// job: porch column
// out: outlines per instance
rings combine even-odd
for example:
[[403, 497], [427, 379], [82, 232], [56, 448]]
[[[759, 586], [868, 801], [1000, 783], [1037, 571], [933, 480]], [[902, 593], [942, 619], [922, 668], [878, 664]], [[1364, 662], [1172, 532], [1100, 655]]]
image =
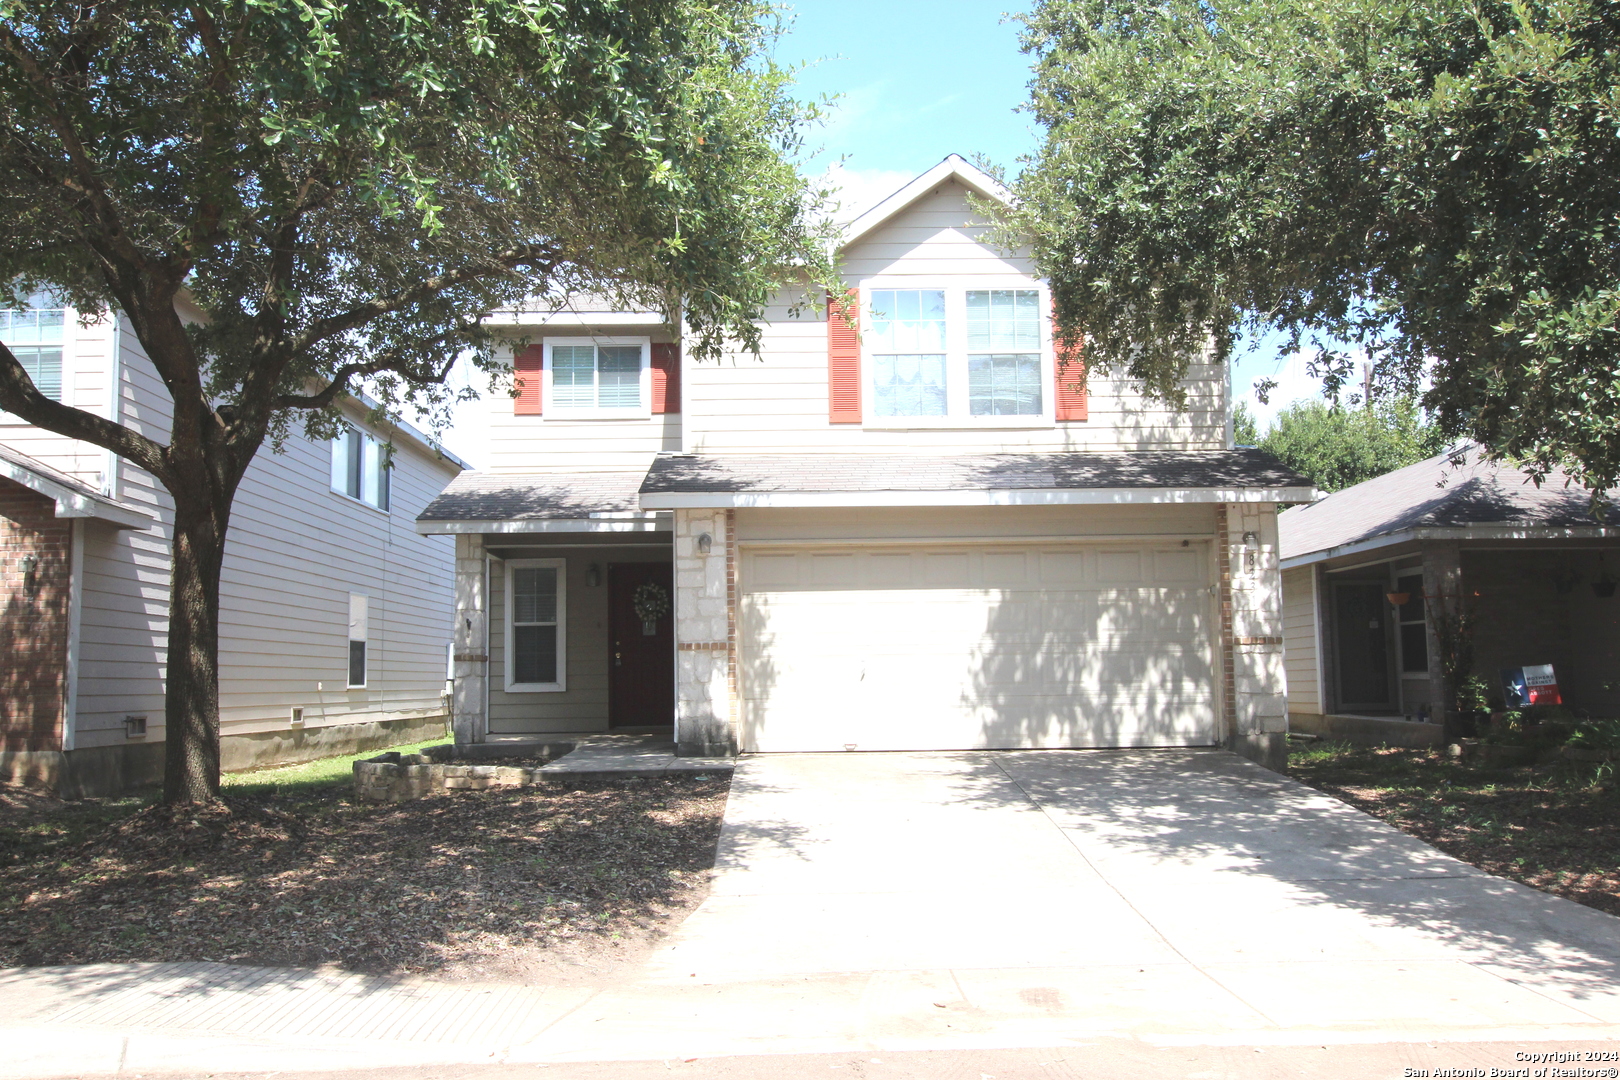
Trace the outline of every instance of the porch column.
[[1283, 664], [1283, 620], [1276, 509], [1271, 503], [1239, 503], [1226, 506], [1225, 535], [1219, 540], [1226, 545], [1230, 569], [1232, 676], [1230, 691], [1234, 697], [1234, 729], [1228, 735], [1229, 749], [1279, 772], [1285, 768], [1287, 723], [1286, 680]]
[[733, 756], [739, 744], [736, 698], [736, 639], [735, 606], [736, 557], [733, 510], [675, 509], [674, 515], [677, 669], [675, 736], [679, 756]]
[[1463, 607], [1460, 547], [1456, 541], [1431, 541], [1423, 544], [1422, 573], [1431, 711], [1431, 720], [1445, 725], [1445, 738], [1449, 740], [1460, 737], [1451, 691], [1445, 676], [1444, 654], [1455, 645], [1456, 620]]
[[488, 667], [488, 603], [485, 553], [482, 535], [457, 534], [455, 538], [455, 621], [453, 637], [452, 696], [451, 722], [454, 739], [458, 745], [485, 741], [488, 727], [486, 714]]

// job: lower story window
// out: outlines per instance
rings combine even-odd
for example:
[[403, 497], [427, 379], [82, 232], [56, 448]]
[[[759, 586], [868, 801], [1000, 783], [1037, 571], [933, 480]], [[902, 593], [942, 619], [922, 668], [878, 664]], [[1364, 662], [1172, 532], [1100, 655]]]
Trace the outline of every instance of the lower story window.
[[508, 638], [507, 688], [519, 690], [562, 690], [564, 686], [564, 564], [562, 560], [523, 560], [509, 563], [507, 580]]
[[348, 671], [347, 684], [350, 688], [364, 688], [367, 684], [367, 652], [369, 633], [369, 597], [361, 594], [350, 594]]
[[968, 381], [970, 412], [974, 416], [1040, 415], [1042, 411], [1041, 367], [1039, 354], [981, 354], [969, 356], [969, 377]]

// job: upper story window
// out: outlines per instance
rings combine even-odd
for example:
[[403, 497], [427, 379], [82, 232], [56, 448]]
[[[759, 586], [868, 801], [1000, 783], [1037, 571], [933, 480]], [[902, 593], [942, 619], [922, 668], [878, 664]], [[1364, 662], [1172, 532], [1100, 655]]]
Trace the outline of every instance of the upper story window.
[[649, 364], [650, 340], [645, 338], [559, 338], [546, 340], [544, 358], [549, 394], [545, 394], [546, 413], [553, 417], [586, 418], [642, 418], [651, 416], [651, 393]]
[[37, 294], [28, 298], [23, 309], [0, 310], [0, 339], [15, 356], [41, 393], [52, 400], [62, 401], [63, 348], [65, 335], [65, 309], [53, 306], [55, 299], [44, 294]]
[[1041, 300], [1039, 289], [924, 288], [920, 289], [872, 288], [867, 297], [868, 317], [861, 351], [867, 354], [873, 417], [879, 421], [895, 418], [1043, 417], [1046, 412]]
[[372, 436], [349, 426], [331, 442], [331, 487], [333, 491], [356, 499], [383, 511], [389, 510], [390, 486], [390, 467], [385, 446]]

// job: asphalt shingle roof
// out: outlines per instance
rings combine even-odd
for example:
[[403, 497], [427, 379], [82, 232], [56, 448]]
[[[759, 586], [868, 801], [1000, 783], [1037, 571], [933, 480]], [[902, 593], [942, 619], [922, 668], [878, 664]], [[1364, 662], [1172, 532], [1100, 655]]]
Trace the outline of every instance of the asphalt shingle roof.
[[1259, 449], [1223, 451], [1073, 452], [933, 456], [833, 454], [801, 455], [659, 455], [649, 471], [640, 493], [830, 492], [1154, 488], [1250, 488], [1311, 487], [1310, 481]]
[[424, 510], [417, 520], [442, 521], [534, 520], [588, 517], [592, 513], [637, 511], [637, 492], [645, 473], [638, 470], [611, 473], [513, 474], [483, 472], [462, 472]]
[[1601, 524], [1590, 513], [1590, 492], [1572, 484], [1561, 472], [1550, 475], [1538, 488], [1523, 471], [1485, 462], [1477, 445], [1464, 449], [1464, 464], [1454, 466], [1446, 453], [1343, 490], [1309, 506], [1294, 507], [1279, 517], [1280, 556], [1288, 559], [1412, 529], [1492, 525], [1530, 527], [1588, 527]]

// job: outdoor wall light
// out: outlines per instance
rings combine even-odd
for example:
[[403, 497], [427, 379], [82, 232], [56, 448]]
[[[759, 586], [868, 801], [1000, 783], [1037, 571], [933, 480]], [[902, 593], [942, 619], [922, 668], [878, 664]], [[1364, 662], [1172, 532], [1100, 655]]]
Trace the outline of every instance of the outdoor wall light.
[[707, 533], [703, 533], [698, 536], [696, 542], [697, 551], [701, 554], [707, 555], [711, 552], [713, 540], [711, 535]]
[[586, 585], [590, 587], [598, 587], [601, 583], [601, 570], [598, 564], [593, 563], [589, 565], [585, 577]]
[[1398, 608], [1403, 606], [1409, 602], [1412, 595], [1408, 592], [1400, 592], [1392, 591], [1385, 594], [1386, 598], [1391, 605]]
[[1257, 549], [1259, 545], [1258, 534], [1252, 531], [1244, 532], [1242, 539], [1244, 546], [1250, 549]]

